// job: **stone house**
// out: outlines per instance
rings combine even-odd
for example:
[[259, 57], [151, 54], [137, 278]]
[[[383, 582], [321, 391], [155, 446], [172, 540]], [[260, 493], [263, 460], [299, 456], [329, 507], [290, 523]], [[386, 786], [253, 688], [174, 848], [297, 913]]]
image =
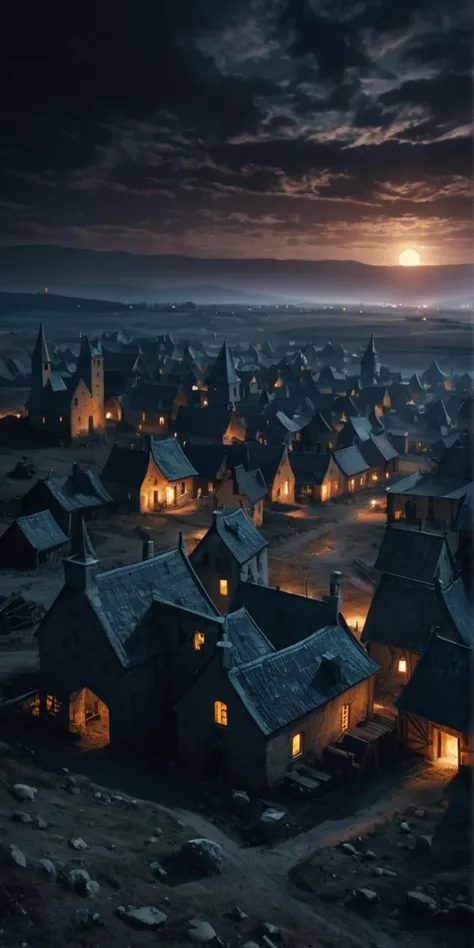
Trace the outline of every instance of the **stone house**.
[[74, 462], [71, 475], [57, 476], [51, 473], [44, 479], [39, 479], [35, 484], [23, 497], [21, 502], [22, 512], [25, 516], [49, 510], [57, 524], [67, 536], [71, 536], [77, 521], [83, 518], [90, 520], [104, 516], [110, 508], [112, 498], [104, 486], [99, 476], [90, 471], [83, 470]]
[[211, 770], [230, 783], [253, 791], [274, 787], [283, 781], [287, 772], [296, 759], [307, 753], [320, 757], [329, 743], [338, 738], [344, 730], [371, 715], [372, 709], [373, 679], [377, 667], [349, 631], [337, 626], [321, 629], [293, 645], [277, 652], [257, 627], [247, 633], [248, 652], [253, 652], [243, 663], [234, 646], [232, 633], [219, 643], [215, 655], [176, 704], [179, 757], [195, 770]]
[[235, 507], [241, 507], [245, 510], [255, 527], [260, 527], [263, 522], [263, 502], [268, 493], [268, 489], [260, 469], [252, 471], [246, 471], [242, 465], [236, 465], [232, 471], [227, 471], [217, 484], [214, 493], [214, 501], [216, 506]]
[[[199, 630], [199, 623], [219, 618], [219, 614], [201, 585], [182, 547], [154, 557], [151, 542], [145, 542], [144, 558], [142, 562], [104, 572], [98, 572], [99, 564], [82, 520], [71, 543], [70, 556], [64, 560], [65, 580], [62, 590], [44, 618], [37, 632], [40, 664], [40, 713], [62, 730], [78, 732], [95, 743], [159, 747], [165, 751], [174, 740], [167, 727], [168, 710], [179, 695], [172, 691], [173, 676], [169, 674], [170, 654], [175, 654], [179, 644], [168, 641], [169, 626], [162, 608], [165, 603], [180, 605], [183, 614], [195, 616], [194, 630]], [[202, 666], [203, 656], [191, 640], [188, 652], [194, 665], [189, 666], [189, 680], [182, 671], [181, 683], [189, 685]]]
[[370, 485], [369, 465], [362, 454], [359, 445], [352, 445], [350, 446], [336, 450], [333, 454], [334, 461], [339, 473], [337, 481], [335, 477], [333, 484], [332, 496], [336, 496], [361, 490]]
[[49, 510], [45, 510], [38, 513], [16, 519], [6, 530], [0, 538], [0, 565], [4, 568], [33, 569], [39, 566], [54, 563], [61, 561], [67, 549], [69, 542], [69, 538], [60, 528]]
[[149, 382], [141, 382], [133, 387], [123, 399], [123, 416], [125, 421], [138, 431], [149, 433], [164, 437], [173, 432], [175, 419], [180, 407], [188, 405], [188, 399], [182, 385], [168, 385]]
[[180, 407], [174, 425], [175, 435], [183, 446], [192, 445], [204, 445], [221, 444], [228, 445], [245, 441], [245, 423], [238, 415], [235, 410], [224, 405], [216, 405], [204, 408], [186, 407]]
[[411, 678], [396, 703], [398, 710], [398, 731], [400, 739], [407, 748], [432, 761], [442, 759], [444, 763], [454, 767], [471, 766], [474, 762], [474, 754], [471, 739], [471, 718], [472, 650], [464, 645], [447, 639], [434, 633]]
[[196, 473], [176, 439], [172, 438], [157, 440], [150, 434], [144, 437], [142, 448], [122, 447], [114, 444], [101, 476], [105, 486], [116, 503], [141, 513], [146, 513], [166, 507], [182, 506], [190, 502], [194, 495], [194, 478]]
[[255, 527], [243, 509], [234, 510], [214, 510], [212, 525], [193, 551], [190, 557], [191, 563], [196, 573], [207, 592], [222, 614], [227, 613], [240, 581], [248, 581], [268, 585], [267, 542]]
[[301, 452], [291, 451], [289, 457], [295, 480], [295, 499], [296, 503], [313, 502], [324, 502], [341, 493], [341, 473], [332, 455], [328, 454], [316, 454], [312, 452]]
[[248, 441], [243, 444], [230, 447], [226, 455], [227, 466], [231, 470], [238, 464], [242, 465], [246, 471], [260, 470], [268, 489], [266, 501], [273, 503], [279, 503], [290, 504], [294, 503], [294, 487], [295, 481], [287, 447], [283, 445], [269, 446], [255, 442]]
[[381, 688], [391, 694], [397, 694], [410, 678], [436, 627], [448, 637], [466, 644], [474, 637], [472, 631], [472, 615], [462, 581], [458, 579], [455, 561], [445, 536], [389, 526], [386, 530], [375, 565], [380, 575], [380, 580], [371, 603], [361, 638], [368, 651], [380, 667]]
[[32, 427], [59, 438], [66, 439], [87, 438], [105, 435], [104, 386], [104, 374], [103, 355], [100, 345], [92, 346], [87, 336], [82, 336], [78, 361], [73, 374], [54, 371], [43, 328], [41, 323], [31, 362], [31, 392], [27, 402], [28, 416]]

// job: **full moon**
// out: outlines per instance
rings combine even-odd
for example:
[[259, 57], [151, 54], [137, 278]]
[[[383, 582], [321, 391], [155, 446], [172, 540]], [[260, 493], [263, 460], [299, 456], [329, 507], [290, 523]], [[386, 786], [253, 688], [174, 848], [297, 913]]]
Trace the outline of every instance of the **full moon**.
[[420, 266], [420, 255], [415, 251], [411, 249], [407, 249], [400, 254], [399, 259], [399, 266]]

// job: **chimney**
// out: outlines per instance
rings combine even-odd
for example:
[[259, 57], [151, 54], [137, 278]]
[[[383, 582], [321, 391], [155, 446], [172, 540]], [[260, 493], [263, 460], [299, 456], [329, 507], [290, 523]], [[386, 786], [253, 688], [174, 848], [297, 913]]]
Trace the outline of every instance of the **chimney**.
[[178, 549], [185, 554], [186, 554], [186, 547], [183, 536], [183, 534], [180, 530], [179, 534], [178, 545]]
[[324, 600], [330, 608], [330, 618], [332, 623], [337, 624], [341, 606], [341, 571], [335, 571], [331, 573], [329, 587], [329, 595], [323, 597]]
[[231, 668], [233, 663], [232, 660], [232, 649], [233, 647], [227, 636], [225, 632], [221, 640], [217, 642], [217, 646], [221, 651], [221, 656], [222, 667], [227, 670]]
[[147, 538], [149, 539], [144, 540], [142, 546], [142, 561], [148, 560], [154, 557], [154, 542], [151, 538]]
[[77, 462], [73, 462], [72, 467], [72, 476], [74, 484], [77, 484], [79, 477], [79, 466]]

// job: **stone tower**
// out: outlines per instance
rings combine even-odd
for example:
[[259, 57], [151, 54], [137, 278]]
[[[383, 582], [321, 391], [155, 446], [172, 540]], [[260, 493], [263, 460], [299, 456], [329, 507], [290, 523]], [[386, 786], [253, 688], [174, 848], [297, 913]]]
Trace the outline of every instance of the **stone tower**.
[[237, 374], [232, 356], [226, 341], [225, 341], [209, 374], [208, 381], [208, 399], [210, 405], [233, 405], [240, 401], [240, 388], [241, 380]]
[[65, 580], [65, 586], [73, 587], [84, 592], [91, 592], [95, 587], [95, 578], [99, 563], [92, 546], [82, 514], [74, 521], [72, 532], [69, 555], [63, 561]]
[[77, 378], [82, 379], [98, 404], [102, 409], [104, 404], [104, 379], [103, 356], [100, 341], [96, 347], [92, 346], [87, 335], [81, 337], [80, 353], [77, 365]]
[[39, 329], [38, 335], [31, 359], [31, 389], [33, 394], [39, 394], [45, 387], [50, 377], [52, 368], [51, 361], [44, 333], [43, 323], [41, 323]]

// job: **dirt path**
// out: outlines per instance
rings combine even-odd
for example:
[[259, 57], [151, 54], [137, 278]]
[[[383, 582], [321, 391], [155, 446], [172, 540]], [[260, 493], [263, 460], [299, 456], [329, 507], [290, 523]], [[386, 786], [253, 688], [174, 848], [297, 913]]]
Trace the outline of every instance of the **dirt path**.
[[356, 509], [350, 506], [338, 506], [338, 510], [342, 515], [337, 518], [327, 522], [312, 529], [304, 531], [296, 537], [281, 542], [272, 546], [270, 550], [270, 557], [285, 557], [293, 555], [303, 547], [307, 547], [311, 542], [346, 526], [351, 522], [356, 521]]

